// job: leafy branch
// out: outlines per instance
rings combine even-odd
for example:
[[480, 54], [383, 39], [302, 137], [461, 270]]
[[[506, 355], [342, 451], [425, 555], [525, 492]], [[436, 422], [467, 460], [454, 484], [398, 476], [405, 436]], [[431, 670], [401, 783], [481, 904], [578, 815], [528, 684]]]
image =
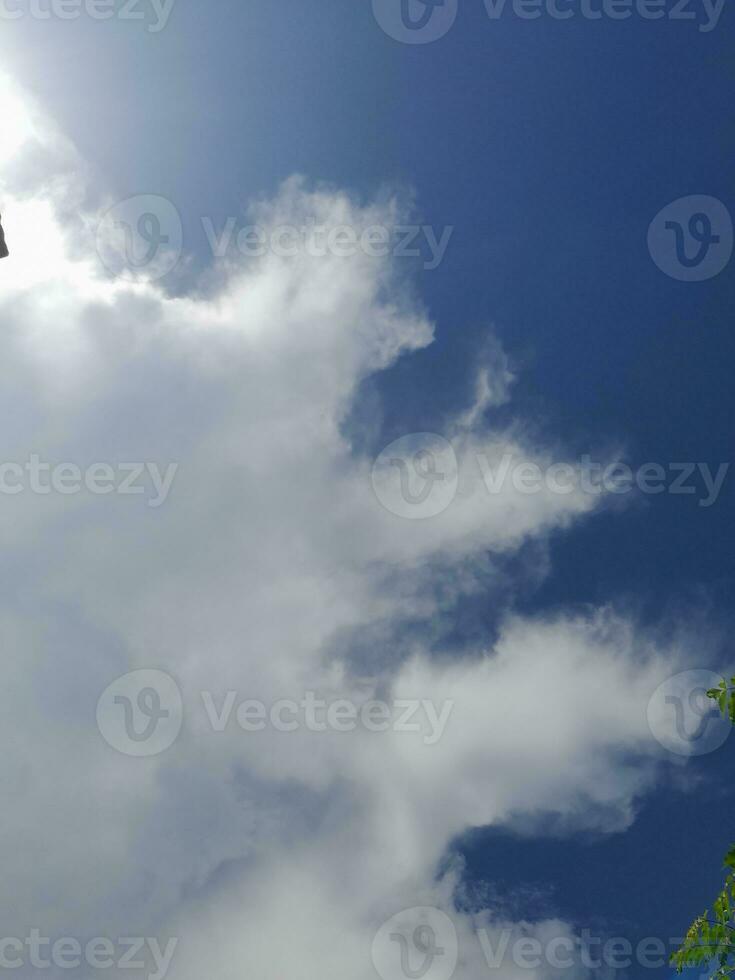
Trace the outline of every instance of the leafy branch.
[[[735, 934], [735, 844], [733, 844], [725, 858], [724, 866], [729, 870], [723, 889], [714, 902], [711, 910], [707, 910], [692, 923], [680, 948], [671, 956], [671, 962], [679, 974], [687, 967], [699, 967], [717, 963], [710, 980], [723, 980], [735, 973], [735, 944], [731, 934]], [[724, 678], [717, 687], [708, 691], [707, 696], [715, 702], [723, 716], [735, 725], [735, 676], [728, 683]]]

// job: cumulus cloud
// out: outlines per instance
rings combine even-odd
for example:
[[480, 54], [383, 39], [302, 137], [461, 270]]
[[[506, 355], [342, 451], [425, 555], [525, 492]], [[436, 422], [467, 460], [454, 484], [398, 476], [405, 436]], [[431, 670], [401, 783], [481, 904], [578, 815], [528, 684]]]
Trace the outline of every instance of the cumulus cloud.
[[[4, 674], [0, 731], [3, 742], [3, 929], [22, 937], [35, 925], [47, 935], [177, 936], [179, 947], [169, 975], [176, 978], [299, 978], [374, 977], [371, 940], [383, 921], [403, 908], [434, 906], [452, 915], [461, 938], [473, 925], [452, 906], [453, 876], [436, 874], [451, 841], [470, 826], [532, 821], [552, 811], [573, 827], [624, 828], [654, 775], [658, 749], [646, 727], [646, 702], [680, 652], [639, 636], [632, 624], [608, 611], [543, 619], [502, 618], [498, 637], [470, 653], [430, 647], [421, 631], [402, 634], [407, 620], [430, 625], [480, 585], [498, 560], [590, 514], [600, 500], [581, 492], [520, 494], [510, 486], [491, 498], [473, 459], [499, 460], [505, 453], [546, 464], [552, 453], [524, 443], [522, 426], [493, 427], [492, 408], [509, 398], [513, 373], [497, 353], [468, 385], [468, 409], [444, 426], [461, 470], [457, 493], [442, 513], [417, 522], [398, 515], [375, 494], [372, 457], [352, 444], [348, 422], [364, 380], [432, 342], [434, 327], [394, 257], [269, 256], [226, 267], [211, 289], [172, 297], [159, 282], [111, 280], [94, 252], [94, 200], [71, 149], [16, 92], [1, 201], [12, 256], [0, 265], [0, 368], [4, 462], [25, 464], [29, 457], [80, 468], [146, 462], [178, 467], [164, 504], [149, 508], [147, 497], [94, 491], [3, 494], [1, 512]], [[327, 701], [420, 700], [453, 706], [440, 738], [428, 741], [425, 717], [417, 730], [244, 731], [234, 723], [214, 732], [200, 695], [212, 691], [218, 711], [229, 692], [270, 705], [311, 691]], [[97, 697], [119, 675], [152, 667], [175, 677], [184, 701], [183, 731], [169, 751], [148, 760], [124, 756], [104, 742], [94, 722]], [[395, 223], [402, 209], [396, 202], [362, 204], [338, 189], [311, 188], [296, 178], [257, 210], [257, 221], [269, 227], [307, 221], [364, 228]], [[456, 976], [477, 977], [477, 951], [460, 955]], [[367, 634], [383, 646], [357, 664], [353, 653]]]

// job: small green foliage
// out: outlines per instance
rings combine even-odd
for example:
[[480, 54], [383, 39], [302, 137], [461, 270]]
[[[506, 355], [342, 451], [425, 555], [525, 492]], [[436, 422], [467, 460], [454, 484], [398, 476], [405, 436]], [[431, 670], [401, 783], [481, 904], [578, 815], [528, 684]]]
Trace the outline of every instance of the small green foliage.
[[[723, 980], [735, 973], [735, 843], [726, 854], [724, 865], [730, 872], [726, 877], [723, 890], [714, 902], [711, 910], [707, 910], [693, 922], [680, 948], [671, 958], [672, 964], [680, 974], [686, 967], [714, 967], [710, 980]], [[728, 683], [724, 678], [718, 686], [707, 692], [708, 696], [716, 702], [723, 716], [735, 725], [735, 676]]]
[[[724, 978], [735, 972], [735, 926], [733, 922], [733, 912], [735, 908], [735, 872], [727, 876], [724, 888], [715, 901], [711, 910], [707, 910], [695, 920], [689, 930], [681, 947], [672, 957], [672, 963], [680, 973], [685, 967], [695, 967], [706, 966], [714, 961], [719, 965], [711, 977]], [[735, 863], [735, 846], [727, 855], [731, 862]]]
[[735, 677], [732, 677], [729, 684], [723, 677], [718, 686], [708, 691], [707, 696], [716, 702], [723, 716], [735, 725]]

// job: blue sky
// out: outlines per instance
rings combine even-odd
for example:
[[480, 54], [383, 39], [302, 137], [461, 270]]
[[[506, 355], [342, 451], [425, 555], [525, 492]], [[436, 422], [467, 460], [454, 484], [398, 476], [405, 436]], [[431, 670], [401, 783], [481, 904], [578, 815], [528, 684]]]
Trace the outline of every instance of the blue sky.
[[[254, 199], [273, 199], [291, 174], [350, 193], [359, 206], [402, 194], [419, 224], [454, 228], [446, 254], [435, 270], [404, 262], [411, 294], [435, 327], [435, 341], [405, 340], [416, 353], [357, 374], [358, 396], [338, 424], [368, 458], [407, 432], [446, 432], [447, 420], [467, 409], [473, 376], [501, 346], [514, 377], [511, 399], [490, 407], [492, 425], [517, 425], [529, 447], [563, 447], [563, 459], [620, 454], [632, 465], [701, 462], [715, 470], [732, 459], [734, 265], [700, 283], [665, 276], [648, 251], [648, 227], [665, 205], [691, 195], [708, 195], [733, 212], [733, 11], [726, 8], [713, 31], [701, 32], [702, 4], [690, 3], [699, 20], [522, 19], [510, 11], [493, 21], [481, 0], [460, 0], [456, 21], [446, 35], [427, 44], [404, 45], [382, 31], [367, 0], [216, 0], [177, 0], [165, 29], [153, 34], [138, 23], [22, 19], [2, 26], [2, 65], [71, 139], [90, 170], [93, 191], [117, 201], [145, 193], [169, 198], [181, 213], [189, 265], [163, 282], [170, 296], [207, 292], [212, 261], [201, 219], [208, 215], [217, 229]], [[408, 591], [436, 599], [429, 621], [396, 615], [386, 633], [399, 647], [420, 641], [433, 653], [457, 657], [498, 635], [509, 615], [546, 619], [612, 607], [663, 646], [675, 635], [680, 669], [723, 669], [733, 662], [731, 632], [735, 571], [732, 545], [733, 479], [729, 474], [712, 506], [701, 506], [702, 494], [645, 496], [614, 501], [581, 519], [562, 520], [499, 561], [478, 586], [441, 604], [441, 586], [428, 574]], [[492, 827], [454, 835], [444, 851], [465, 855], [465, 886], [510, 905], [519, 918], [555, 918], [608, 935], [674, 937], [707, 904], [720, 883], [720, 859], [731, 839], [733, 739], [725, 745], [682, 766], [680, 758], [659, 758], [648, 781], [630, 792], [630, 823], [611, 832], [595, 824], [560, 828], [543, 801], [516, 821], [507, 814]], [[123, 428], [134, 423], [137, 386], [180, 391], [163, 344], [152, 365], [135, 367], [110, 395], [112, 444], [124, 454]], [[221, 396], [210, 379], [190, 383], [193, 430], [217, 417]], [[149, 443], [184, 457], [193, 434], [173, 426]], [[106, 616], [94, 626], [126, 638], [139, 629]], [[349, 654], [370, 659], [352, 635]], [[603, 680], [589, 697], [612, 697]], [[140, 397], [141, 413], [155, 398], [148, 388]], [[243, 859], [228, 839], [221, 853]], [[221, 421], [221, 447], [228, 447], [228, 426]], [[75, 601], [50, 591], [54, 604]]]

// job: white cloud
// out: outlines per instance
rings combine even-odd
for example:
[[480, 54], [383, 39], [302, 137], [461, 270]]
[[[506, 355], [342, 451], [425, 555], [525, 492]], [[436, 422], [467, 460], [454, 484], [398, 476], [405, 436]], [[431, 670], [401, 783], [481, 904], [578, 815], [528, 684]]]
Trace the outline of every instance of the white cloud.
[[[88, 196], [68, 178], [70, 150], [52, 139], [43, 151], [20, 142], [31, 134], [18, 123], [12, 149], [35, 165], [36, 189], [22, 168], [8, 172], [1, 203], [12, 257], [0, 265], [0, 373], [5, 461], [27, 460], [28, 453], [79, 464], [138, 460], [180, 464], [175, 486], [164, 507], [150, 511], [138, 498], [21, 494], [1, 500], [4, 660], [0, 777], [8, 792], [3, 814], [3, 929], [24, 936], [32, 925], [54, 935], [177, 935], [181, 942], [171, 975], [176, 978], [302, 978], [373, 977], [369, 946], [380, 923], [401, 908], [430, 903], [451, 910], [450, 881], [434, 882], [437, 863], [454, 836], [468, 827], [557, 812], [573, 826], [620, 827], [631, 819], [634, 799], [649, 786], [657, 751], [646, 725], [646, 701], [680, 654], [643, 643], [631, 625], [607, 612], [545, 621], [505, 620], [498, 642], [461, 661], [432, 657], [418, 639], [399, 653], [382, 649], [374, 677], [351, 673], [351, 648], [377, 622], [390, 643], [408, 617], [430, 622], [476, 584], [490, 554], [513, 550], [587, 514], [598, 502], [581, 494], [487, 495], [479, 472], [465, 472], [460, 493], [447, 511], [428, 521], [403, 521], [380, 505], [371, 488], [371, 460], [354, 451], [344, 427], [363, 379], [432, 342], [432, 325], [392, 259], [270, 256], [230, 270], [212, 296], [170, 297], [158, 284], [110, 282], [93, 256], [93, 221], [75, 217], [68, 203]], [[451, 722], [438, 745], [426, 745], [418, 734], [227, 732], [216, 737], [202, 722], [201, 690], [272, 700], [313, 691], [361, 700], [376, 694], [455, 701]], [[95, 731], [95, 700], [113, 679], [131, 669], [164, 668], [178, 680], [187, 707], [184, 731], [170, 752], [149, 761], [117, 755]], [[474, 407], [445, 428], [464, 459], [512, 451], [543, 462], [549, 454], [526, 446], [518, 432], [483, 428], [483, 414], [506, 398], [511, 377], [504, 359], [495, 357], [476, 385]], [[306, 217], [359, 228], [396, 221], [396, 204], [363, 206], [339, 191], [311, 190], [295, 179], [257, 213], [260, 224], [301, 224]], [[477, 976], [477, 962], [461, 961], [458, 976]]]

